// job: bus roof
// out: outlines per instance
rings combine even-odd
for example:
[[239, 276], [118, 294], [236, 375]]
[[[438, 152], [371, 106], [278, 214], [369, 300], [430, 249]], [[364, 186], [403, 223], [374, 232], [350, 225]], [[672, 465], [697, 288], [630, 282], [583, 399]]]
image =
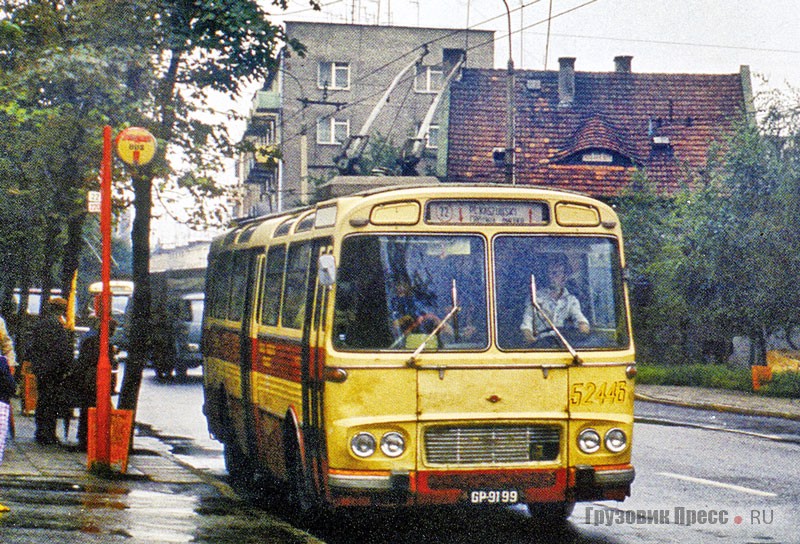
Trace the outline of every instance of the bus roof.
[[[489, 193], [493, 199], [504, 200], [548, 201], [590, 207], [597, 211], [596, 227], [602, 225], [609, 229], [619, 228], [616, 214], [611, 207], [583, 193], [530, 185], [484, 184], [456, 184], [435, 182], [436, 178], [425, 177], [413, 178], [404, 178], [401, 185], [376, 185], [362, 191], [347, 194], [311, 205], [246, 220], [239, 223], [231, 230], [215, 239], [211, 247], [212, 253], [226, 247], [250, 245], [253, 241], [296, 233], [334, 227], [345, 219], [355, 226], [354, 221], [361, 220], [368, 224], [372, 218], [368, 214], [363, 218], [355, 219], [351, 214], [365, 206], [375, 206], [384, 203], [400, 203], [404, 201], [439, 199], [457, 201], [486, 201]], [[365, 176], [382, 180], [384, 184], [395, 178]], [[371, 182], [365, 182], [361, 186], [371, 186]], [[419, 179], [417, 185], [412, 182]]]

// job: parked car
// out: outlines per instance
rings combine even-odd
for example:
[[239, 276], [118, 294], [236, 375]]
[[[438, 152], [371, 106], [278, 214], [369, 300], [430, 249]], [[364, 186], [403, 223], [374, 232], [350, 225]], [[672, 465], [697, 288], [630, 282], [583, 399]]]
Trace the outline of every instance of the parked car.
[[186, 376], [188, 369], [195, 368], [202, 364], [202, 354], [200, 348], [204, 302], [204, 293], [189, 293], [168, 301], [166, 323], [155, 328], [161, 332], [155, 343], [157, 347], [154, 350], [152, 363], [157, 375], [160, 379], [166, 379], [172, 376], [173, 372], [176, 377]]
[[176, 335], [176, 375], [186, 373], [187, 369], [199, 367], [202, 363], [201, 343], [202, 323], [204, 308], [204, 293], [191, 293], [181, 297], [178, 307], [178, 319]]

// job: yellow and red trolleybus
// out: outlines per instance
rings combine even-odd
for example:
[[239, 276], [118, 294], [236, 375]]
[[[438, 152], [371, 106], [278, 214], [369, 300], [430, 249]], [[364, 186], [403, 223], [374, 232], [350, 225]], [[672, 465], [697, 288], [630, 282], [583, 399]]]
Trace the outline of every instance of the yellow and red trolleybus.
[[310, 207], [244, 222], [213, 242], [209, 257], [203, 338], [205, 411], [211, 433], [224, 444], [226, 467], [233, 477], [245, 481], [258, 471], [283, 481], [298, 509], [373, 505], [486, 504], [527, 504], [534, 515], [565, 518], [577, 501], [626, 498], [635, 475], [631, 457], [635, 363], [624, 274], [625, 268], [619, 219], [609, 206], [581, 194], [525, 187], [438, 184], [378, 189], [326, 201]]

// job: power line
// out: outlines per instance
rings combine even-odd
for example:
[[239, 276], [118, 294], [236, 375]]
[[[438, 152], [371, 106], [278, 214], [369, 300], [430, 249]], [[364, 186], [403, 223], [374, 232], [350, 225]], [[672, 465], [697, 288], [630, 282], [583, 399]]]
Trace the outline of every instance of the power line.
[[712, 44], [696, 42], [683, 42], [663, 40], [624, 38], [603, 36], [580, 35], [574, 34], [554, 34], [557, 36], [570, 38], [625, 42], [677, 46], [682, 46], [719, 49], [748, 51], [774, 53], [799, 54], [800, 50], [755, 47], [745, 46], [738, 46], [718, 44]]

